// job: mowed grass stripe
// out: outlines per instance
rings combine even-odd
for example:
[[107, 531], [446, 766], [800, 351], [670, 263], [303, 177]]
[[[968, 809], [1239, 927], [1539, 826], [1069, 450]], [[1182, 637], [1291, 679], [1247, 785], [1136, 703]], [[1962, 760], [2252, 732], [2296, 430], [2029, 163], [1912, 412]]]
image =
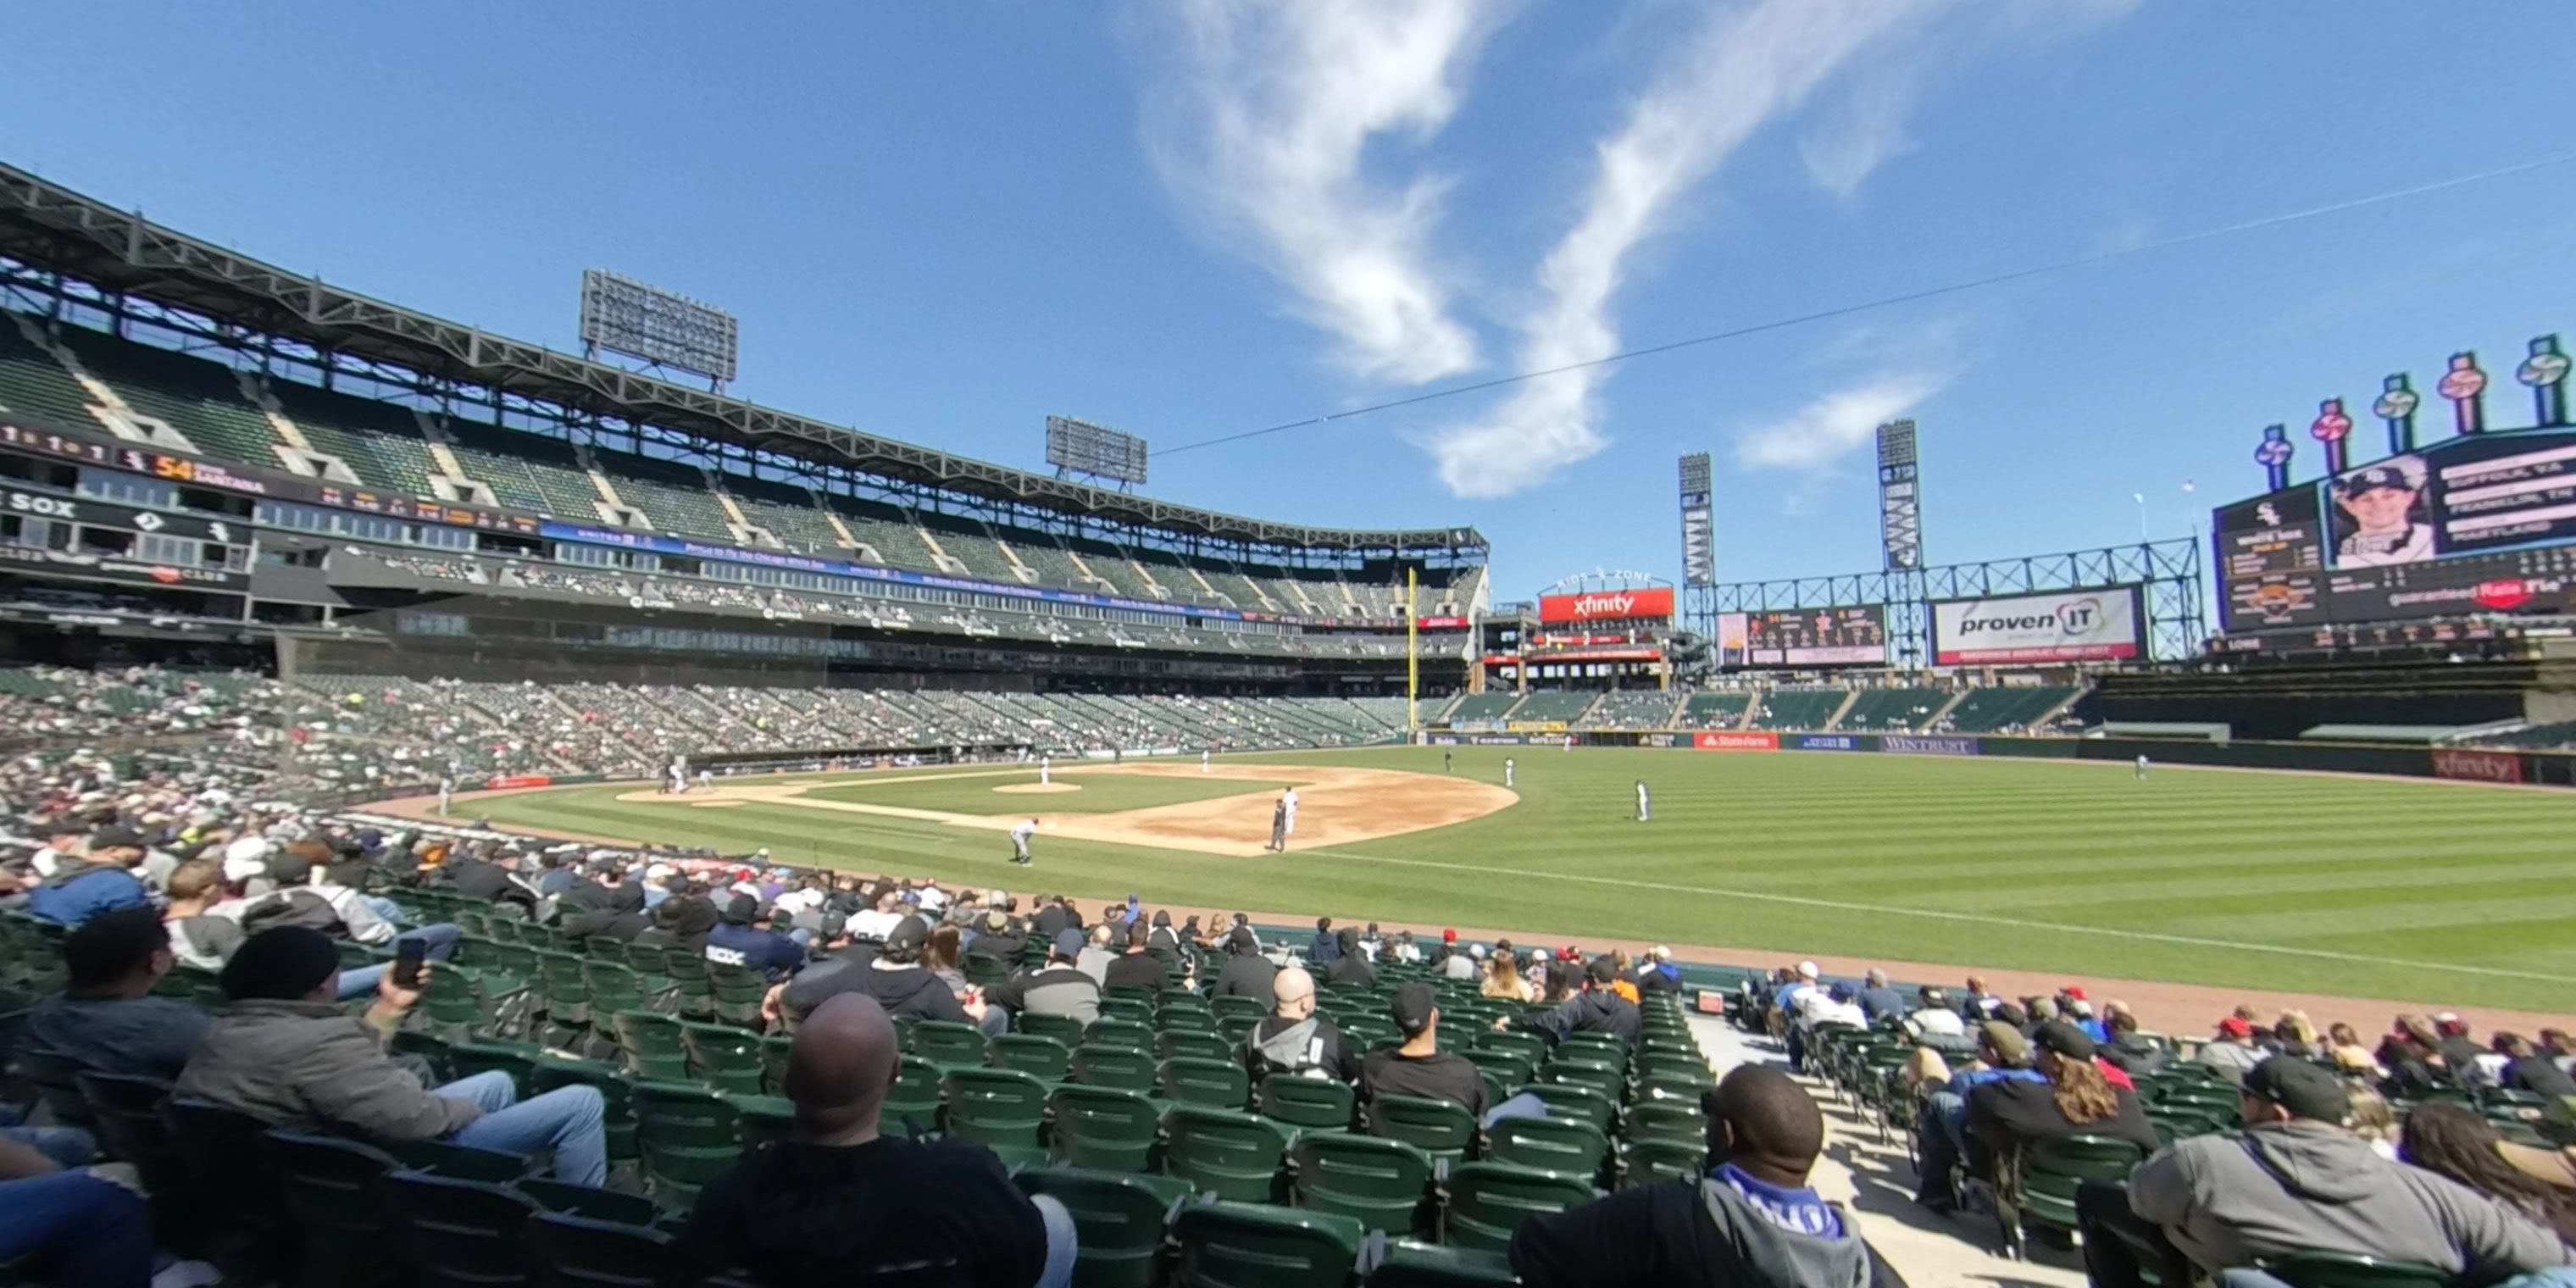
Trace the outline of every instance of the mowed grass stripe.
[[[2558, 842], [2576, 823], [2576, 798], [2408, 781], [2158, 770], [2141, 783], [2120, 766], [1855, 755], [1728, 755], [1656, 750], [1456, 748], [1458, 775], [1498, 783], [1504, 754], [1519, 759], [1519, 805], [1466, 824], [1278, 859], [1237, 860], [1041, 838], [1036, 872], [1015, 876], [1003, 847], [968, 829], [839, 813], [812, 821], [790, 806], [706, 810], [616, 802], [605, 788], [493, 802], [496, 818], [745, 850], [766, 844], [781, 859], [1054, 889], [1107, 903], [1135, 890], [1180, 909], [1249, 908], [1431, 923], [1536, 928], [1575, 939], [1608, 935], [1799, 953], [1829, 953], [2565, 1011], [2576, 992], [2576, 911], [2558, 901], [2572, 869]], [[1442, 772], [1438, 748], [1384, 748], [1227, 759]], [[1653, 786], [1656, 821], [1629, 822], [1637, 778]]]

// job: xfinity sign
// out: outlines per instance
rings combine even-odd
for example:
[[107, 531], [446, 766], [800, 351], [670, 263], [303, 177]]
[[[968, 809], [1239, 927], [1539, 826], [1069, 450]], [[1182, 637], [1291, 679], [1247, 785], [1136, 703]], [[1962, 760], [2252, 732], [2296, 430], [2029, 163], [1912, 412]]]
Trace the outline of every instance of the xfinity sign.
[[1667, 586], [1586, 592], [1574, 595], [1544, 595], [1540, 597], [1540, 619], [1543, 624], [1620, 621], [1646, 619], [1669, 621], [1674, 610], [1672, 589]]
[[1992, 599], [1937, 602], [1932, 605], [1935, 662], [1944, 665], [2128, 660], [2143, 655], [2139, 587], [2123, 586]]

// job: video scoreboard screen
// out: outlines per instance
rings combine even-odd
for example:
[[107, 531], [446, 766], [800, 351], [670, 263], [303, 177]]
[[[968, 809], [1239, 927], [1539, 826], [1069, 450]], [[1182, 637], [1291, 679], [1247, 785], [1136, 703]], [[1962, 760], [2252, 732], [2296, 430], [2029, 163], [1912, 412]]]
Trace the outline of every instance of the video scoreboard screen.
[[2576, 433], [2528, 431], [2459, 437], [2413, 452], [2349, 469], [2336, 476], [2220, 508], [2213, 515], [2214, 558], [2222, 583], [2222, 626], [2232, 631], [2484, 614], [2560, 615], [2576, 609]]
[[1719, 614], [1719, 634], [1725, 664], [1752, 667], [1880, 666], [1886, 663], [1884, 609], [1877, 605]]

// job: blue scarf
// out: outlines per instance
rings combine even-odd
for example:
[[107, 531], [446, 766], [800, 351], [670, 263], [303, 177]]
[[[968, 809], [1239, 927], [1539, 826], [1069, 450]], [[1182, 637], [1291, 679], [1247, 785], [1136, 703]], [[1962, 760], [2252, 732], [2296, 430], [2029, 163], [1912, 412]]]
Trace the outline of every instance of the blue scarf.
[[1840, 1215], [1811, 1188], [1782, 1188], [1757, 1179], [1730, 1162], [1718, 1165], [1710, 1174], [1712, 1179], [1736, 1192], [1747, 1204], [1778, 1228], [1807, 1236], [1831, 1239], [1847, 1237]]

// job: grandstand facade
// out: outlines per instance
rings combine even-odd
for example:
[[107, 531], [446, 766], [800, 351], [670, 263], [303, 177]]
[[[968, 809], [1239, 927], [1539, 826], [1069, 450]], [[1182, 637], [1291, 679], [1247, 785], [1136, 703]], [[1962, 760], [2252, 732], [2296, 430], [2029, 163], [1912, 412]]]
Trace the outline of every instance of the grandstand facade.
[[0, 616], [17, 657], [41, 661], [226, 649], [225, 663], [274, 649], [274, 669], [293, 681], [342, 675], [369, 685], [542, 682], [665, 686], [689, 715], [709, 690], [898, 687], [991, 692], [1389, 699], [1399, 728], [1412, 647], [1426, 692], [1463, 687], [1474, 623], [1488, 607], [1487, 542], [1471, 528], [1329, 529], [1216, 513], [957, 457], [585, 361], [344, 292], [159, 227], [0, 166], [0, 583]]

